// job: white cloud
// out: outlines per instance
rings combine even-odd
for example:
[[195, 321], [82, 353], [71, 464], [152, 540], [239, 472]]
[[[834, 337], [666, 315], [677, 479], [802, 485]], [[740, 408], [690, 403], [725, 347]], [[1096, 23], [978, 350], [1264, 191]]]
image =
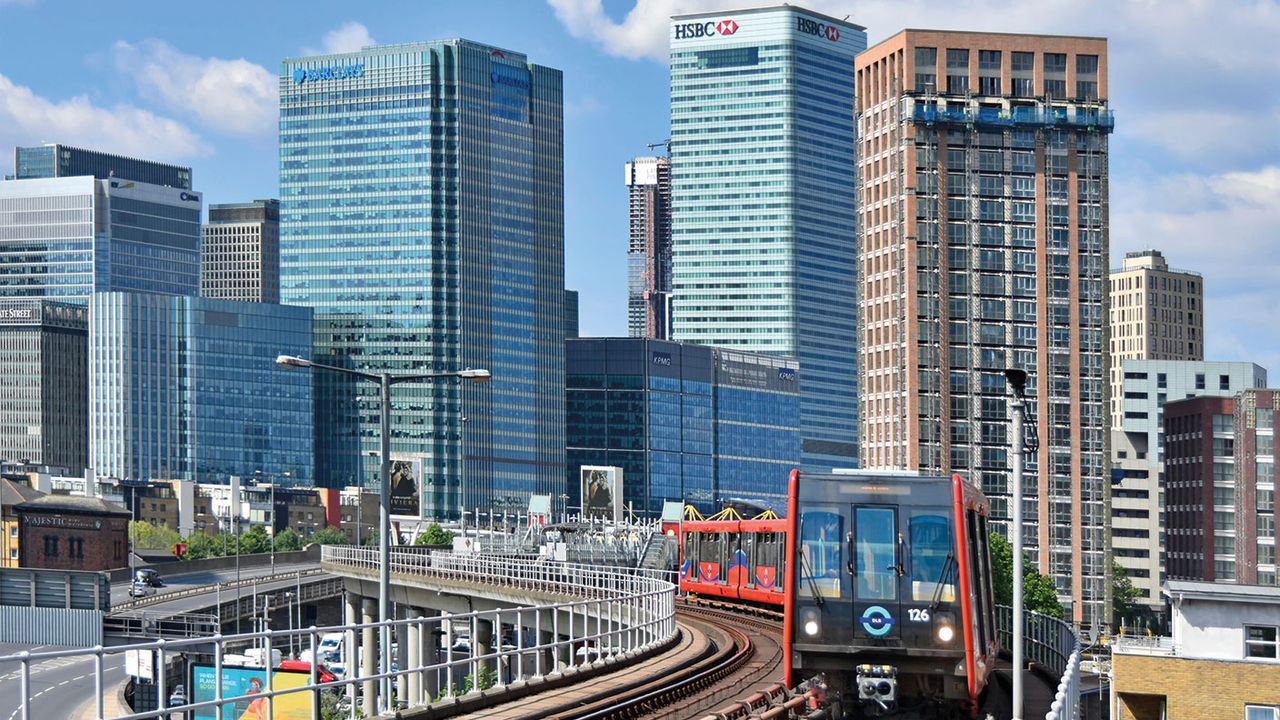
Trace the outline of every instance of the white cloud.
[[37, 95], [30, 89], [16, 84], [0, 73], [0, 147], [56, 142], [86, 146], [118, 153], [167, 160], [185, 159], [210, 154], [210, 149], [197, 134], [179, 122], [130, 105], [120, 104], [110, 108], [96, 106], [84, 95], [56, 102]]
[[302, 52], [305, 55], [331, 54], [357, 51], [367, 46], [375, 45], [376, 41], [371, 36], [366, 26], [356, 21], [348, 21], [339, 27], [327, 33], [323, 36], [320, 48], [304, 48]]
[[144, 97], [161, 103], [175, 111], [193, 115], [203, 124], [216, 131], [239, 135], [267, 135], [277, 129], [278, 77], [263, 67], [244, 59], [203, 58], [184, 53], [160, 40], [148, 39], [136, 44], [120, 41], [113, 46], [113, 53], [117, 67], [128, 70], [128, 75], [134, 79]]

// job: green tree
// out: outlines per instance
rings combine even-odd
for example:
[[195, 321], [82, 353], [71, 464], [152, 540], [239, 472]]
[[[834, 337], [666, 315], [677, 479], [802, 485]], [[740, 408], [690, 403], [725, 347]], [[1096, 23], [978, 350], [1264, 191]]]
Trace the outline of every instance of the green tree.
[[187, 548], [184, 560], [198, 560], [221, 556], [223, 551], [222, 538], [217, 536], [198, 531], [191, 534], [186, 540]]
[[[1024, 553], [1023, 599], [1026, 609], [1034, 611], [1057, 618], [1063, 618], [1066, 612], [1057, 597], [1056, 590], [1052, 580], [1040, 574], [1034, 562]], [[1012, 546], [1004, 536], [993, 532], [990, 537], [990, 546], [993, 588], [997, 604], [1012, 605], [1013, 585], [1013, 553]]]
[[331, 527], [325, 527], [312, 536], [311, 542], [323, 545], [340, 545], [351, 544], [351, 542], [341, 530]]
[[165, 525], [154, 526], [144, 521], [130, 521], [130, 530], [133, 547], [143, 549], [171, 550], [175, 544], [181, 540], [181, 534]]
[[1157, 619], [1154, 612], [1147, 606], [1137, 601], [1144, 595], [1139, 588], [1134, 587], [1123, 567], [1117, 562], [1113, 561], [1112, 574], [1112, 601], [1113, 627], [1118, 629], [1124, 627], [1127, 633], [1136, 626], [1151, 628]]
[[452, 545], [454, 535], [452, 531], [445, 529], [438, 523], [433, 522], [428, 525], [425, 531], [418, 536], [414, 544], [420, 546], [429, 546]]
[[304, 547], [304, 540], [302, 535], [292, 528], [287, 528], [278, 534], [275, 539], [275, 550], [279, 552], [288, 552], [300, 550]]
[[242, 533], [239, 542], [239, 549], [241, 554], [252, 554], [268, 552], [271, 550], [271, 543], [270, 538], [263, 525], [255, 525], [246, 532]]

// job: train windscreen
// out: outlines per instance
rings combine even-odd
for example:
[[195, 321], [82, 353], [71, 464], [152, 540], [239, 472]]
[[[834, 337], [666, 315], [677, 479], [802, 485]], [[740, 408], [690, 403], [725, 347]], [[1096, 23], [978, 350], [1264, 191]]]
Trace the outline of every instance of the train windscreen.
[[953, 535], [946, 509], [942, 508], [913, 510], [909, 522], [910, 572], [912, 600], [926, 602], [954, 602], [956, 598], [956, 570], [952, 546]]
[[893, 600], [897, 598], [896, 545], [896, 512], [893, 508], [860, 506], [855, 509], [855, 556], [857, 580], [857, 598], [861, 600]]
[[838, 510], [810, 507], [802, 512], [800, 519], [801, 523], [800, 569], [801, 585], [811, 587], [821, 596], [835, 598], [847, 597], [849, 591], [847, 574], [844, 570], [844, 519]]

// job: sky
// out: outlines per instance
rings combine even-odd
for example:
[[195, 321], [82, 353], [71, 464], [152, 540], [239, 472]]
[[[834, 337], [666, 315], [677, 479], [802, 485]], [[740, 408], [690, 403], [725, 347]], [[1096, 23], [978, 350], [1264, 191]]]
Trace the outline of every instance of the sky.
[[[672, 15], [779, 3], [744, 0], [421, 0], [374, 2], [195, 2], [44, 0], [0, 0], [0, 173], [12, 173], [12, 146], [61, 142], [189, 165], [207, 204], [278, 196], [277, 73], [283, 57], [356, 49], [368, 45], [461, 37], [526, 53], [531, 61], [564, 71], [565, 133], [566, 286], [581, 292], [581, 328], [584, 335], [625, 335], [627, 215], [622, 163], [669, 138], [668, 18]], [[1206, 291], [1206, 359], [1255, 361], [1272, 371], [1271, 386], [1280, 385], [1280, 52], [1280, 1], [1226, 0], [810, 0], [794, 4], [864, 25], [873, 44], [905, 27], [1104, 36], [1109, 39], [1110, 103], [1118, 118], [1111, 146], [1110, 240], [1113, 268], [1132, 249], [1159, 248], [1172, 266], [1203, 273]]]

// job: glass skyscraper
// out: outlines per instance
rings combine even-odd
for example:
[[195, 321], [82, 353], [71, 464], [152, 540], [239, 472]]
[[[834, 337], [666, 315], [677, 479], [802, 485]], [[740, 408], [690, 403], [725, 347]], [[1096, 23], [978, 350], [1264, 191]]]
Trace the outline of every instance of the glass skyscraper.
[[[313, 307], [316, 320], [315, 358], [322, 362], [373, 371], [424, 373], [471, 367], [492, 370], [491, 384], [462, 386], [452, 382], [399, 385], [393, 393], [391, 452], [424, 461], [422, 512], [428, 516], [457, 516], [464, 506], [524, 508], [531, 493], [560, 493], [564, 479], [563, 180], [562, 74], [557, 70], [530, 64], [523, 55], [463, 39], [366, 48], [359, 52], [284, 60], [280, 75], [281, 295], [283, 302]], [[375, 484], [378, 474], [378, 388], [337, 374], [317, 374], [317, 480], [324, 485]]]
[[856, 260], [854, 196], [853, 60], [866, 46], [865, 28], [792, 6], [678, 16], [672, 19], [671, 54], [674, 340], [797, 358], [804, 369], [799, 398], [804, 467], [815, 470], [857, 466]]
[[84, 304], [92, 292], [125, 291], [196, 295], [199, 287], [201, 195], [197, 192], [118, 178], [99, 179], [88, 175], [80, 176], [0, 181], [0, 298], [47, 298]]
[[61, 144], [48, 144], [40, 146], [15, 148], [15, 179], [91, 176], [100, 179], [121, 179], [187, 190], [192, 188], [192, 171], [188, 167], [135, 158]]
[[312, 375], [280, 368], [274, 361], [278, 354], [307, 356], [312, 346], [312, 312], [310, 308], [195, 297], [115, 292], [94, 294], [89, 304], [90, 463], [98, 475], [134, 480], [186, 480], [227, 483], [231, 476], [253, 476], [257, 470], [270, 481], [310, 485], [313, 481]]
[[787, 478], [800, 456], [798, 369], [794, 360], [742, 352], [642, 338], [581, 338], [567, 341], [566, 416], [569, 506], [580, 506], [579, 470], [584, 464], [622, 467], [623, 501], [637, 512], [656, 518], [666, 501], [685, 501], [707, 512], [725, 500], [748, 500], [784, 511]]

